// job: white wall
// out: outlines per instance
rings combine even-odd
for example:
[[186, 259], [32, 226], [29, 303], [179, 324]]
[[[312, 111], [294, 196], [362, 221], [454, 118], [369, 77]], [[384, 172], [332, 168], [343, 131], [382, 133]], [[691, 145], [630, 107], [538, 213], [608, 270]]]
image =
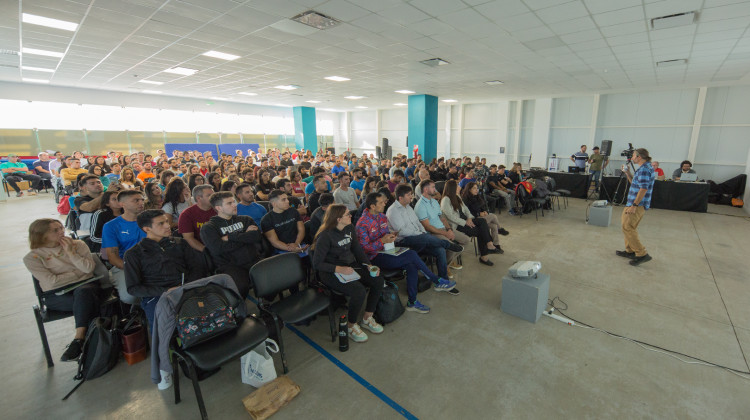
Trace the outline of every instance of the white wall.
[[[746, 188], [743, 197], [743, 201], [747, 201], [750, 200], [750, 181], [746, 182]], [[750, 179], [750, 150], [748, 153], [746, 166], [745, 170], [745, 174], [746, 174], [748, 179]], [[750, 214], [750, 203], [744, 204], [744, 208], [746, 213]]]

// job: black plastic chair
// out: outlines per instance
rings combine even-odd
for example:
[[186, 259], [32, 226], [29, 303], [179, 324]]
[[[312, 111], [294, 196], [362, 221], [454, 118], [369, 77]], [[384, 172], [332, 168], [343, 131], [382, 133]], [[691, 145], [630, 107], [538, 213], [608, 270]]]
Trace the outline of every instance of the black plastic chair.
[[37, 279], [32, 276], [33, 283], [38, 302], [38, 304], [34, 304], [32, 307], [42, 343], [48, 368], [54, 366], [49, 345], [47, 340], [46, 331], [44, 327], [44, 323], [52, 322], [58, 320], [68, 318], [73, 316], [73, 312], [52, 310], [47, 308], [44, 295]]
[[214, 370], [227, 363], [240, 357], [265, 341], [269, 336], [268, 328], [262, 321], [254, 316], [248, 315], [237, 329], [218, 336], [188, 349], [183, 349], [177, 344], [176, 333], [170, 342], [170, 348], [172, 354], [173, 381], [176, 405], [181, 401], [179, 381], [180, 371], [178, 363], [181, 359], [187, 366], [195, 393], [202, 419], [208, 418], [198, 379], [196, 367], [206, 371]]
[[336, 337], [335, 315], [330, 297], [312, 288], [306, 288], [281, 300], [275, 302], [271, 301], [284, 290], [297, 286], [306, 279], [305, 270], [299, 256], [293, 253], [283, 253], [263, 260], [257, 263], [250, 269], [250, 273], [258, 306], [262, 315], [269, 317], [272, 322], [273, 326], [269, 326], [279, 345], [284, 373], [288, 373], [288, 364], [286, 360], [284, 343], [281, 333], [282, 323], [297, 323], [312, 317], [326, 309], [328, 313], [332, 342]]
[[446, 182], [447, 181], [436, 181], [435, 184], [436, 191], [442, 195], [443, 193]]
[[519, 201], [524, 202], [523, 208], [521, 214], [521, 218], [523, 215], [523, 209], [525, 209], [526, 205], [531, 205], [535, 212], [536, 219], [538, 222], [538, 211], [541, 207], [542, 213], [543, 218], [544, 216], [544, 206], [548, 199], [544, 198], [533, 197], [532, 194], [527, 192], [525, 188], [521, 186], [517, 189]]
[[[571, 191], [566, 189], [557, 189], [556, 182], [554, 178], [550, 177], [548, 181], [549, 183], [549, 188], [551, 192], [550, 196], [551, 195], [558, 197], [558, 209], [559, 207], [559, 197], [562, 197], [564, 202], [565, 208], [567, 208], [568, 204], [568, 199], [571, 195]], [[551, 194], [555, 192], [557, 194]]]
[[271, 209], [270, 202], [268, 201], [257, 201], [255, 202], [261, 205], [265, 208], [267, 212], [272, 210]]

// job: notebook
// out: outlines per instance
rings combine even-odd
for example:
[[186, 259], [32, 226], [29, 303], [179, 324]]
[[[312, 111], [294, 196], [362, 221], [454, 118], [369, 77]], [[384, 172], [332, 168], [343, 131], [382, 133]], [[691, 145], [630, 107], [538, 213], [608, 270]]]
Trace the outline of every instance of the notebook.
[[394, 248], [387, 250], [380, 251], [377, 253], [384, 254], [394, 256], [398, 256], [408, 251], [411, 248], [405, 247], [394, 247]]
[[335, 273], [336, 278], [337, 277], [340, 282], [345, 284], [354, 281], [359, 280], [360, 278], [359, 274], [355, 271], [351, 274], [347, 274]]
[[72, 291], [81, 286], [101, 279], [103, 277], [101, 276], [94, 276], [94, 277], [82, 281], [66, 287], [56, 292], [55, 291], [55, 295], [60, 296]]

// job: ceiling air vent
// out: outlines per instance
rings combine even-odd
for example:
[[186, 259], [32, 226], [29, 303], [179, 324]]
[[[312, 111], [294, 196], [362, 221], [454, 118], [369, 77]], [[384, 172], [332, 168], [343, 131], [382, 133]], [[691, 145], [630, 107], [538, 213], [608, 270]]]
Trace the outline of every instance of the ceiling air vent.
[[340, 24], [340, 21], [312, 10], [310, 10], [295, 16], [290, 19], [321, 30], [329, 29], [336, 26]]
[[690, 12], [680, 13], [651, 19], [651, 25], [654, 30], [664, 29], [687, 25], [693, 24], [695, 21], [697, 16], [696, 12], [692, 11]]
[[688, 62], [687, 61], [686, 59], [675, 59], [671, 60], [667, 60], [656, 62], [657, 67], [664, 67], [675, 66], [684, 65]]
[[429, 59], [420, 61], [420, 63], [424, 64], [431, 67], [436, 67], [450, 64], [449, 62], [440, 58], [432, 58], [434, 59]]

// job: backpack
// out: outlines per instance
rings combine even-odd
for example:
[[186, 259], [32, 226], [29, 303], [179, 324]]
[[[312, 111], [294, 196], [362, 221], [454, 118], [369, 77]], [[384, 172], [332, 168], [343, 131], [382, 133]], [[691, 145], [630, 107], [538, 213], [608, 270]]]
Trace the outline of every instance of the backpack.
[[95, 318], [89, 325], [84, 342], [82, 352], [78, 362], [78, 370], [74, 379], [81, 381], [62, 399], [65, 400], [83, 384], [87, 380], [97, 378], [103, 375], [112, 369], [117, 363], [119, 359], [121, 350], [121, 339], [118, 324], [117, 316]]
[[536, 186], [532, 194], [537, 197], [540, 198], [546, 198], [549, 194], [549, 188], [547, 182], [543, 180], [540, 179], [536, 181]]
[[392, 282], [386, 282], [380, 297], [374, 314], [376, 321], [381, 324], [385, 325], [394, 321], [400, 317], [405, 311], [405, 309], [398, 295], [398, 287]]
[[177, 335], [181, 342], [181, 348], [186, 349], [230, 331], [237, 329], [242, 320], [238, 316], [238, 306], [244, 303], [235, 291], [214, 284], [208, 284], [202, 287], [186, 290], [183, 294], [176, 308], [177, 316]]
[[64, 215], [68, 215], [71, 209], [70, 207], [69, 200], [69, 196], [66, 195], [61, 198], [57, 207], [57, 210], [59, 214]]

